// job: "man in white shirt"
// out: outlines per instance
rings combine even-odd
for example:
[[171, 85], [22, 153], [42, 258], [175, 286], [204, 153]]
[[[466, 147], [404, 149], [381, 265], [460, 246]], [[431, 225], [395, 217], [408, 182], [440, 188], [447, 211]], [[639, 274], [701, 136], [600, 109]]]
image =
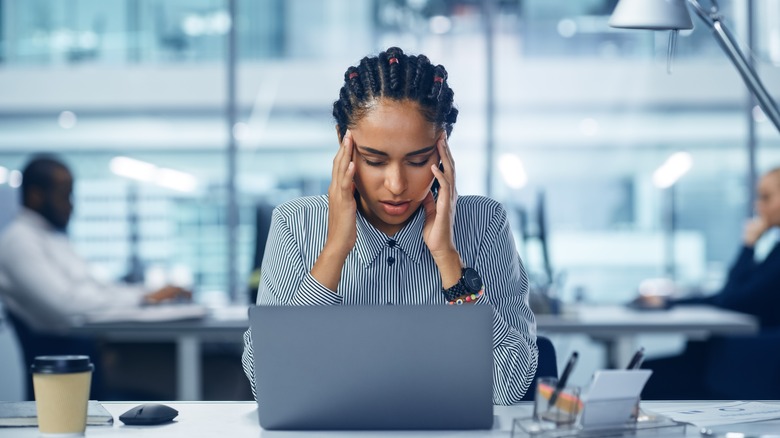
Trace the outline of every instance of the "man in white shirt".
[[[40, 156], [32, 159], [23, 170], [21, 210], [13, 222], [0, 234], [0, 297], [15, 323], [18, 334], [23, 344], [31, 339], [34, 345], [22, 345], [27, 362], [31, 351], [46, 349], [38, 354], [63, 354], [68, 352], [51, 351], [64, 346], [74, 339], [68, 336], [68, 329], [89, 320], [90, 316], [107, 310], [190, 297], [190, 292], [177, 287], [168, 286], [152, 292], [135, 287], [102, 281], [91, 275], [88, 265], [73, 249], [65, 232], [72, 213], [73, 176], [65, 164], [53, 157]], [[93, 348], [87, 340], [80, 339], [79, 350]]]

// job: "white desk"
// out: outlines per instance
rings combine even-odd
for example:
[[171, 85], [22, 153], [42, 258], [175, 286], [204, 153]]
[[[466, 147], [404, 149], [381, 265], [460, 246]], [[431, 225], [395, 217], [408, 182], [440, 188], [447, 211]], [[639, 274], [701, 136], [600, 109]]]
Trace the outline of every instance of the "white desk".
[[679, 306], [669, 310], [652, 311], [631, 309], [623, 306], [582, 306], [569, 308], [561, 315], [536, 315], [539, 334], [583, 334], [604, 343], [607, 350], [607, 361], [608, 367], [620, 368], [626, 365], [637, 348], [636, 337], [643, 334], [681, 334], [690, 339], [704, 339], [712, 335], [745, 334], [757, 333], [759, 329], [758, 321], [752, 316], [707, 306]]
[[[607, 363], [618, 367], [625, 366], [635, 349], [636, 337], [641, 334], [665, 333], [670, 334], [682, 334], [692, 339], [702, 339], [714, 334], [750, 334], [758, 331], [758, 324], [754, 317], [711, 307], [681, 306], [670, 311], [636, 311], [620, 306], [590, 306], [567, 310], [563, 315], [537, 315], [537, 327], [540, 334], [584, 334], [604, 343], [607, 349]], [[248, 325], [246, 307], [239, 306], [220, 310], [201, 320], [161, 322], [137, 322], [92, 324], [76, 329], [77, 333], [100, 337], [116, 341], [170, 341], [177, 343], [177, 400], [201, 401], [201, 342], [242, 342], [242, 336]]]
[[[90, 438], [111, 437], [177, 438], [224, 437], [238, 438], [249, 437], [283, 438], [330, 437], [356, 437], [375, 436], [387, 438], [392, 437], [507, 437], [511, 435], [512, 419], [531, 416], [532, 407], [530, 403], [510, 407], [496, 406], [494, 412], [498, 417], [498, 429], [486, 431], [439, 431], [367, 432], [363, 431], [349, 432], [278, 432], [261, 430], [257, 418], [256, 404], [252, 402], [173, 402], [168, 404], [180, 412], [174, 423], [155, 426], [124, 426], [117, 417], [137, 403], [103, 403], [115, 420], [113, 426], [89, 426], [85, 435]], [[24, 428], [0, 428], [0, 438], [17, 438], [38, 437], [38, 430], [34, 426]], [[759, 426], [776, 425], [780, 431], [780, 419], [769, 422], [754, 423], [735, 426], [735, 430], [750, 431]], [[685, 403], [649, 402], [642, 405], [644, 409], [652, 410], [653, 406], [685, 406]], [[699, 436], [697, 428], [689, 426], [685, 436]], [[655, 436], [681, 436], [660, 434]]]

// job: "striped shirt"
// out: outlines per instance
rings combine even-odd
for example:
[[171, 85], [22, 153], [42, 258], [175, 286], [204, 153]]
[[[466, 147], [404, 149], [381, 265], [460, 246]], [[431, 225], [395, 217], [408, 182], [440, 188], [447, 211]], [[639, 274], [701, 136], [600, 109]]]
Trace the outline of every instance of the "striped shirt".
[[[446, 304], [439, 271], [422, 237], [425, 215], [422, 205], [402, 229], [390, 238], [375, 228], [358, 211], [356, 242], [343, 267], [337, 294], [322, 285], [309, 273], [327, 241], [328, 197], [323, 196], [296, 199], [278, 206], [274, 211], [261, 271], [261, 281], [257, 301], [258, 305], [381, 305]], [[493, 306], [494, 404], [506, 405], [518, 402], [528, 389], [537, 367], [536, 324], [528, 303], [528, 280], [515, 246], [505, 211], [499, 202], [480, 196], [462, 196], [457, 199], [454, 229], [455, 245], [465, 266], [474, 267], [483, 279], [485, 294], [475, 304]], [[248, 330], [244, 335], [243, 368], [252, 385], [252, 391], [256, 398], [251, 334]]]

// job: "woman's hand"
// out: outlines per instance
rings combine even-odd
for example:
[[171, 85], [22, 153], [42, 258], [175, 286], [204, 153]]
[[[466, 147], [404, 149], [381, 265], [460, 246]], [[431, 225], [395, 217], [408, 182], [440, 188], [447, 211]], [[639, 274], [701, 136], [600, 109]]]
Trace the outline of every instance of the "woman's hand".
[[357, 231], [356, 215], [357, 211], [357, 206], [354, 194], [355, 188], [354, 180], [355, 166], [352, 160], [353, 154], [353, 141], [351, 133], [348, 129], [342, 140], [338, 151], [333, 161], [332, 176], [328, 191], [329, 204], [328, 211], [328, 229], [327, 238], [324, 247], [311, 271], [311, 275], [324, 286], [335, 292], [340, 279], [341, 271], [347, 256], [355, 246]]
[[442, 133], [436, 144], [444, 171], [440, 170], [436, 165], [432, 165], [431, 169], [440, 186], [438, 193], [438, 199], [434, 200], [432, 193], [428, 193], [423, 202], [425, 213], [425, 222], [423, 230], [423, 238], [425, 243], [432, 255], [442, 275], [442, 287], [449, 288], [460, 280], [462, 267], [459, 255], [454, 243], [454, 220], [457, 198], [457, 193], [455, 185], [455, 175], [454, 162], [447, 143], [446, 134]]
[[745, 226], [743, 240], [745, 245], [749, 247], [753, 247], [759, 239], [770, 227], [768, 221], [761, 217], [757, 217], [747, 222]]
[[328, 231], [326, 246], [346, 256], [353, 248], [356, 240], [356, 215], [357, 207], [354, 195], [355, 186], [354, 182], [355, 166], [352, 161], [353, 141], [351, 131], [347, 130], [343, 138], [339, 149], [333, 161], [332, 176], [328, 191], [329, 198]]

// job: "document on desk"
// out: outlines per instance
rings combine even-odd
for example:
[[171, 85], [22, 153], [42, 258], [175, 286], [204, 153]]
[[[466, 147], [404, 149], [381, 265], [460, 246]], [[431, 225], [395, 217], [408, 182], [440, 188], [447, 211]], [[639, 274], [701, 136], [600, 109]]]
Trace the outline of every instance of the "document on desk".
[[[0, 402], [0, 427], [38, 426], [36, 403], [33, 401], [23, 401], [21, 402]], [[90, 400], [87, 406], [87, 426], [98, 426], [105, 425], [109, 426], [113, 424], [113, 417], [98, 401]]]
[[158, 305], [117, 309], [113, 309], [92, 314], [87, 316], [87, 322], [92, 323], [119, 322], [153, 322], [170, 321], [194, 319], [200, 319], [206, 316], [208, 312], [207, 308], [201, 304], [192, 304]]
[[677, 421], [689, 423], [699, 427], [704, 427], [780, 419], [780, 404], [771, 404], [756, 402], [739, 401], [719, 404], [696, 405], [692, 404], [684, 408], [666, 408], [656, 409], [652, 407], [648, 410], [670, 417]]

